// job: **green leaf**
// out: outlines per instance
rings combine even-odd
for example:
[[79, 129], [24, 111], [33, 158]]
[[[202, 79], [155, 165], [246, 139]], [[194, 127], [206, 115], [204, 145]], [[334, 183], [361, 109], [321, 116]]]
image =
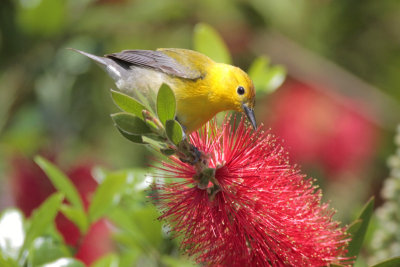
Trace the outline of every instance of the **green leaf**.
[[282, 66], [279, 65], [271, 67], [270, 68], [267, 76], [268, 84], [266, 89], [268, 94], [273, 92], [282, 85], [285, 80], [286, 76], [286, 69]]
[[30, 249], [28, 256], [28, 266], [37, 266], [42, 265], [49, 262], [54, 261], [59, 258], [71, 256], [69, 251], [67, 247], [61, 242], [52, 238], [48, 237], [38, 237], [34, 242]]
[[354, 221], [348, 226], [347, 231], [350, 235], [352, 235], [356, 233], [360, 228], [362, 224], [362, 220], [358, 219]]
[[372, 266], [370, 267], [396, 267], [400, 266], [400, 257], [394, 257], [396, 258], [392, 258], [379, 263]]
[[160, 151], [163, 155], [167, 156], [171, 156], [171, 155], [175, 154], [175, 150], [167, 148], [165, 149], [160, 149]]
[[107, 217], [118, 227], [123, 230], [127, 232], [138, 245], [142, 250], [146, 251], [151, 249], [151, 244], [150, 246], [149, 242], [144, 235], [143, 231], [137, 226], [135, 222], [124, 209], [117, 207], [116, 208], [111, 210], [110, 213], [107, 213]]
[[122, 110], [135, 115], [136, 116], [142, 119], [143, 119], [142, 110], [146, 109], [147, 108], [135, 99], [127, 95], [117, 91], [113, 90], [111, 90], [112, 97], [117, 106], [119, 106]]
[[140, 135], [136, 135], [127, 133], [118, 128], [117, 128], [118, 130], [121, 134], [122, 135], [127, 139], [134, 143], [141, 144], [146, 144], [143, 140], [142, 136]]
[[194, 41], [194, 49], [206, 55], [215, 61], [220, 63], [224, 63], [231, 64], [232, 60], [230, 54], [226, 45], [221, 37], [216, 30], [209, 25], [204, 23], [200, 23], [195, 26], [193, 39]]
[[2, 253], [0, 249], [0, 266], [5, 267], [20, 267], [20, 265], [14, 260], [10, 258], [6, 257]]
[[105, 256], [97, 260], [97, 261], [90, 265], [90, 267], [106, 267], [115, 266], [119, 266], [119, 259], [118, 255], [114, 254], [109, 254]]
[[176, 101], [174, 93], [171, 88], [167, 85], [163, 83], [158, 92], [157, 99], [157, 114], [159, 119], [164, 126], [167, 120], [171, 120], [175, 118], [176, 110]]
[[267, 89], [269, 80], [267, 80], [268, 70], [270, 62], [269, 58], [265, 57], [266, 56], [262, 56], [257, 58], [256, 58], [252, 63], [248, 71], [248, 73], [253, 82], [255, 87], [257, 91], [263, 91]]
[[166, 125], [166, 133], [168, 137], [173, 143], [177, 145], [182, 139], [183, 137], [183, 133], [182, 128], [178, 122], [174, 120], [167, 120]]
[[248, 71], [248, 73], [254, 84], [257, 93], [271, 93], [275, 91], [278, 87], [282, 85], [282, 84], [285, 79], [286, 74], [286, 70], [281, 66], [277, 66], [269, 67], [270, 59], [264, 56], [258, 58], [254, 60]]
[[148, 253], [153, 250], [159, 248], [164, 240], [162, 228], [162, 222], [156, 219], [160, 215], [154, 206], [138, 205], [135, 209], [128, 209], [125, 207], [118, 206], [110, 211], [107, 215], [110, 220], [121, 230], [122, 238], [121, 242], [131, 247], [135, 247], [146, 253]]
[[[349, 243], [347, 257], [356, 257], [359, 253], [363, 243], [365, 235], [366, 234], [369, 223], [371, 217], [373, 212], [374, 202], [374, 198], [372, 197], [365, 205], [362, 210], [360, 214], [355, 221], [361, 220], [361, 225], [357, 227], [353, 226], [350, 230], [354, 230], [354, 232], [350, 232], [352, 240]], [[354, 223], [350, 225], [356, 225], [356, 223]]]
[[146, 93], [139, 91], [141, 90], [137, 90], [134, 92], [135, 96], [134, 97], [150, 112], [154, 114], [155, 114], [154, 108], [155, 108], [156, 95], [155, 90], [151, 90], [149, 87], [147, 92], [146, 90]]
[[143, 141], [147, 144], [149, 144], [157, 148], [166, 148], [167, 146], [165, 142], [167, 140], [165, 137], [165, 139], [161, 141], [161, 137], [156, 135], [144, 135], [143, 137]]
[[153, 206], [150, 205], [137, 210], [131, 212], [131, 217], [138, 228], [145, 237], [146, 241], [150, 243], [153, 248], [157, 248], [161, 246], [163, 240], [162, 231], [162, 224], [163, 224], [160, 220], [156, 220], [159, 215], [157, 209]]
[[146, 124], [143, 120], [136, 116], [132, 115], [128, 113], [122, 113], [124, 112], [120, 113], [112, 114], [111, 116], [114, 122], [119, 129], [124, 132], [131, 135], [141, 135], [145, 134], [152, 133], [151, 130]]
[[[136, 249], [130, 249], [128, 250], [127, 250], [118, 254], [119, 262], [119, 263], [118, 267], [126, 267], [137, 266], [138, 264], [139, 258], [141, 258], [142, 260], [143, 254], [140, 250]], [[154, 267], [157, 264], [153, 264]], [[118, 240], [116, 239], [115, 239], [116, 241]]]
[[[25, 237], [24, 224], [24, 216], [19, 210], [15, 209], [6, 209], [1, 213], [0, 220], [0, 252], [3, 256], [5, 261], [7, 261], [7, 258], [17, 259], [19, 253], [23, 244], [23, 241]], [[0, 266], [4, 266], [1, 263]]]
[[77, 260], [73, 258], [60, 258], [55, 261], [43, 265], [40, 267], [85, 267], [85, 266], [82, 262]]
[[154, 134], [160, 136], [164, 130], [164, 125], [163, 127], [162, 123], [160, 127], [160, 123], [156, 122], [155, 120], [159, 121], [159, 119], [155, 117], [147, 117], [145, 120], [146, 125], [151, 129]]
[[174, 267], [191, 267], [196, 266], [193, 262], [188, 259], [183, 257], [177, 258], [173, 257], [169, 255], [162, 255], [160, 260], [163, 264], [163, 266]]
[[[30, 220], [30, 224], [26, 232], [26, 237], [24, 241], [23, 248], [25, 249], [29, 248], [34, 240], [38, 237], [45, 233], [48, 228], [49, 224], [53, 223], [54, 219], [58, 212], [64, 197], [62, 193], [58, 192], [53, 194], [49, 197], [34, 211], [32, 216]], [[21, 257], [23, 249], [20, 252], [20, 257]]]
[[47, 160], [39, 156], [35, 157], [35, 161], [41, 168], [46, 174], [56, 189], [64, 194], [66, 199], [71, 203], [71, 205], [77, 208], [82, 211], [84, 211], [83, 204], [80, 196], [76, 188], [66, 175], [61, 172], [58, 168]]
[[128, 176], [124, 174], [109, 174], [103, 182], [97, 189], [94, 194], [92, 201], [89, 208], [89, 217], [91, 222], [94, 222], [104, 215], [113, 205], [117, 204], [124, 189], [126, 185]]
[[62, 205], [60, 208], [61, 212], [71, 221], [77, 226], [82, 234], [84, 234], [88, 231], [89, 225], [88, 220], [85, 212], [75, 207], [68, 205]]
[[145, 137], [151, 139], [158, 142], [166, 142], [167, 140], [167, 138], [156, 134], [147, 134], [142, 137]]

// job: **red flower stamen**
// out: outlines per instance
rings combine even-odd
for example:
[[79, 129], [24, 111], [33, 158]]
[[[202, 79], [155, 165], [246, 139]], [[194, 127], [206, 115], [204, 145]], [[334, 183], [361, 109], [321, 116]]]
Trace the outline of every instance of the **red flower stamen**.
[[234, 120], [227, 119], [219, 129], [214, 121], [190, 136], [191, 143], [199, 149], [210, 155], [210, 167], [216, 168], [215, 177], [219, 184], [220, 189], [212, 199], [208, 192], [197, 187], [196, 181], [192, 178], [195, 173], [193, 166], [181, 162], [177, 157], [171, 157], [171, 162], [164, 162], [160, 169], [164, 171], [163, 177], [183, 178], [181, 181], [167, 182], [155, 186], [157, 191], [155, 199], [162, 212], [160, 219], [164, 219], [171, 224], [174, 235], [180, 237], [182, 250], [195, 258], [197, 262], [212, 265], [235, 266], [325, 266], [331, 263], [345, 263], [346, 244], [349, 241], [344, 229], [339, 227], [339, 223], [331, 219], [334, 213], [326, 204], [321, 204], [321, 193], [313, 183], [302, 174], [297, 167], [289, 164], [288, 155], [274, 136], [260, 128], [254, 132], [246, 126], [243, 119], [238, 123]]

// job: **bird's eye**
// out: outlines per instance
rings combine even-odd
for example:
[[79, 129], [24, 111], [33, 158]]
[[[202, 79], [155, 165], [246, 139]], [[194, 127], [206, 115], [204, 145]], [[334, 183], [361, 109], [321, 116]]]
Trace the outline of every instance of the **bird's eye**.
[[243, 95], [245, 92], [245, 91], [244, 87], [240, 86], [237, 88], [237, 92], [239, 95]]

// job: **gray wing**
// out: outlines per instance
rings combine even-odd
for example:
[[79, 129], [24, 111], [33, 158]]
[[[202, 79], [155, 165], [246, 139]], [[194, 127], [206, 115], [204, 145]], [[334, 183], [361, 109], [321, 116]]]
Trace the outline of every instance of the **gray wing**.
[[126, 64], [131, 67], [131, 65], [140, 67], [153, 69], [173, 76], [194, 80], [202, 77], [201, 73], [198, 70], [192, 69], [177, 62], [174, 58], [170, 57], [163, 53], [159, 51], [147, 50], [125, 50], [121, 52], [105, 55], [105, 57], [115, 60], [120, 63]]

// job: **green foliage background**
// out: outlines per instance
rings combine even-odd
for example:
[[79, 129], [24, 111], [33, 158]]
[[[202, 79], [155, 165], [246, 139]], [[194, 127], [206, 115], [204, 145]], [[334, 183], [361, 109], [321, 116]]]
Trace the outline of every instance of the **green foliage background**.
[[[133, 264], [145, 266], [190, 266], [191, 262], [179, 254], [176, 241], [171, 241], [161, 223], [155, 220], [158, 212], [147, 201], [143, 190], [135, 187], [145, 179], [150, 151], [121, 137], [109, 115], [119, 111], [112, 100], [109, 88], [116, 88], [110, 78], [89, 60], [66, 49], [72, 47], [99, 55], [131, 48], [142, 49], [154, 49], [160, 47], [177, 47], [197, 49], [220, 61], [233, 63], [249, 71], [258, 89], [258, 103], [263, 103], [262, 90], [272, 92], [276, 87], [271, 82], [272, 77], [284, 77], [284, 69], [279, 65], [270, 65], [271, 60], [259, 50], [272, 32], [282, 34], [315, 54], [326, 58], [378, 88], [397, 104], [400, 99], [400, 77], [398, 73], [400, 65], [399, 32], [400, 3], [396, 0], [366, 0], [361, 3], [345, 0], [326, 1], [260, 0], [181, 1], [175, 0], [1, 0], [0, 7], [0, 207], [3, 219], [11, 214], [24, 222], [23, 229], [25, 240], [22, 246], [29, 254], [14, 255], [15, 248], [6, 251], [19, 260], [15, 261], [0, 256], [0, 266], [39, 266], [59, 258], [69, 258], [70, 266], [83, 266], [73, 259], [74, 250], [66, 247], [54, 227], [42, 227], [53, 221], [56, 211], [60, 210], [77, 225], [82, 233], [86, 232], [91, 222], [105, 216], [121, 230], [114, 236], [120, 245], [118, 254], [111, 254], [93, 266], [129, 266]], [[58, 163], [64, 167], [88, 158], [108, 166], [97, 173], [101, 182], [88, 211], [84, 210], [77, 194], [64, 176], [43, 159], [37, 157], [36, 162], [45, 169], [59, 193], [52, 195], [30, 219], [23, 218], [20, 212], [10, 209], [12, 197], [8, 187], [11, 167], [10, 158], [17, 153], [32, 158], [41, 151], [52, 151], [58, 155]], [[377, 195], [377, 206], [381, 202], [378, 192], [383, 179], [386, 175], [385, 158], [393, 151], [392, 140], [394, 125], [387, 127], [378, 126], [381, 134], [380, 148], [375, 155], [373, 167], [357, 188], [357, 200], [341, 192], [341, 186], [331, 189], [325, 182], [324, 177], [318, 176], [320, 182], [333, 198], [333, 204], [346, 203], [345, 208], [339, 210], [337, 217], [348, 224], [370, 195]], [[364, 266], [368, 257], [367, 244], [357, 265]], [[217, 43], [224, 40], [225, 44], [210, 48], [210, 43]], [[364, 92], [355, 91], [355, 98], [363, 96]], [[368, 245], [371, 235], [367, 233], [366, 239]], [[67, 206], [62, 199], [70, 200]], [[284, 51], [293, 57], [292, 51]], [[126, 179], [133, 176], [133, 181]]]

